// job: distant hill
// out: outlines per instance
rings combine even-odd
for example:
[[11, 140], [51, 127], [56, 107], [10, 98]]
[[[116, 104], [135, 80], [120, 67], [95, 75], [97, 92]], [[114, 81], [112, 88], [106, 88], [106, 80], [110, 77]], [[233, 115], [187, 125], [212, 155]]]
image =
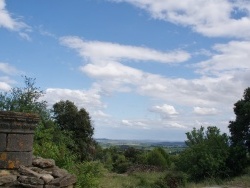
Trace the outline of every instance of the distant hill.
[[103, 144], [118, 145], [138, 145], [136, 146], [142, 145], [146, 146], [144, 145], [155, 147], [186, 147], [186, 146], [185, 142], [179, 141], [166, 141], [148, 140], [118, 140], [112, 139], [100, 138], [96, 138], [98, 139], [94, 139], [99, 143]]

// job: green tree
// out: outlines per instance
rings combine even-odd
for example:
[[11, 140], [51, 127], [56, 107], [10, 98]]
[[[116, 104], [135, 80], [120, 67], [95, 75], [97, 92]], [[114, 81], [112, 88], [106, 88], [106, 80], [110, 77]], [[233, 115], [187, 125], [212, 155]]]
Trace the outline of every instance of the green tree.
[[199, 130], [194, 128], [191, 132], [186, 133], [188, 139], [186, 143], [188, 147], [185, 151], [180, 154], [179, 161], [177, 164], [178, 168], [188, 174], [192, 180], [197, 181], [202, 180], [206, 178], [224, 178], [228, 176], [229, 171], [227, 167], [227, 160], [229, 156], [229, 150], [228, 137], [225, 133], [220, 135], [220, 130], [216, 127], [208, 127], [206, 132], [202, 126]]
[[91, 159], [94, 153], [96, 143], [92, 137], [94, 132], [94, 127], [92, 126], [92, 122], [88, 112], [83, 108], [79, 110], [73, 102], [67, 100], [65, 101], [61, 101], [53, 105], [53, 117], [58, 125], [61, 129], [62, 130], [68, 131], [72, 133], [72, 138], [75, 142], [77, 148], [73, 148], [77, 154], [79, 154], [81, 160]]
[[232, 145], [237, 146], [241, 146], [245, 147], [248, 152], [250, 152], [250, 88], [247, 88], [244, 92], [243, 99], [242, 99], [238, 101], [234, 104], [234, 112], [236, 116], [236, 118], [234, 121], [230, 121], [229, 128], [231, 135], [230, 140], [231, 138], [232, 144]]
[[166, 168], [169, 164], [169, 155], [161, 148], [154, 148], [153, 150], [148, 153], [147, 160], [147, 164], [152, 165], [158, 166], [159, 167]]
[[26, 77], [25, 75], [24, 80], [24, 87], [14, 87], [8, 92], [1, 92], [0, 95], [0, 110], [9, 111], [25, 112], [29, 112], [36, 113], [43, 117], [47, 117], [48, 115], [46, 108], [46, 101], [41, 100], [42, 95], [43, 96], [44, 92], [39, 88], [35, 86], [35, 80], [37, 79]]
[[34, 153], [34, 155], [40, 156], [46, 158], [50, 158], [54, 159], [56, 163], [59, 167], [68, 169], [70, 166], [74, 165], [77, 160], [77, 155], [72, 152], [69, 148], [70, 148], [74, 147], [75, 143], [74, 142], [71, 138], [71, 136], [70, 132], [63, 131], [59, 129], [57, 125], [51, 120], [47, 120], [49, 121], [43, 121], [38, 125], [35, 133], [33, 149]]
[[246, 88], [244, 92], [243, 97], [244, 98], [238, 101], [234, 104], [234, 112], [236, 116], [235, 120], [229, 122], [229, 130], [231, 134], [230, 139], [231, 143], [230, 152], [230, 157], [228, 161], [228, 164], [231, 170], [232, 174], [233, 175], [237, 175], [241, 173], [246, 169], [248, 161], [248, 157], [247, 157], [250, 152], [250, 88]]

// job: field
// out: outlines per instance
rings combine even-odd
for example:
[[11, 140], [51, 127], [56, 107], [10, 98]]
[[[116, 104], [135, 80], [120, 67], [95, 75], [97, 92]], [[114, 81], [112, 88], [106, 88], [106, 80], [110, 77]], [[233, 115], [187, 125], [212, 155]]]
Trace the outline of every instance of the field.
[[156, 147], [160, 147], [167, 151], [167, 153], [174, 154], [178, 153], [182, 151], [186, 148], [185, 142], [178, 142], [160, 141], [154, 140], [156, 141], [148, 140], [120, 140], [102, 139], [96, 139], [96, 140], [100, 145], [103, 148], [107, 148], [112, 147], [114, 146], [124, 150], [128, 148], [129, 147], [133, 147], [136, 149], [147, 150], [151, 150], [155, 148]]

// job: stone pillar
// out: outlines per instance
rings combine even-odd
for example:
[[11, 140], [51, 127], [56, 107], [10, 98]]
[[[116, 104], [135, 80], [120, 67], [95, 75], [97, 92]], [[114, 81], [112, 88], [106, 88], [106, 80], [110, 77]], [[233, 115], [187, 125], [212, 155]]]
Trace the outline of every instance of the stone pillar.
[[35, 128], [39, 120], [38, 116], [34, 114], [24, 113], [5, 111], [0, 111], [0, 169], [17, 169], [21, 165], [28, 166], [32, 166], [32, 158], [33, 140]]

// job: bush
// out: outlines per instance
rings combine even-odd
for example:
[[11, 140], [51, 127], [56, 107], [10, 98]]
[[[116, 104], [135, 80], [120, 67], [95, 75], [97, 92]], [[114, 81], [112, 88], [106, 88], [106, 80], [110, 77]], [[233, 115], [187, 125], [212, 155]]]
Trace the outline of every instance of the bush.
[[75, 164], [77, 158], [76, 154], [74, 154], [70, 151], [69, 147], [73, 147], [74, 143], [67, 134], [69, 134], [58, 129], [57, 129], [56, 125], [51, 121], [47, 121], [47, 122], [40, 123], [40, 124], [37, 128], [35, 134], [34, 143], [33, 147], [34, 155], [39, 156], [45, 158], [50, 158], [55, 160], [57, 166], [61, 168], [66, 168]]
[[76, 187], [79, 188], [98, 188], [100, 183], [99, 181], [101, 176], [102, 177], [106, 171], [102, 164], [103, 163], [101, 163], [97, 161], [93, 161], [91, 162], [85, 162], [76, 164], [68, 169], [71, 173], [76, 175], [77, 177], [77, 183]]
[[187, 175], [181, 172], [177, 172], [173, 171], [175, 172], [168, 172], [165, 177], [160, 179], [156, 182], [154, 187], [157, 188], [172, 188], [185, 187], [185, 186], [187, 182]]
[[169, 158], [168, 154], [162, 149], [160, 148], [156, 148], [149, 152], [149, 153], [147, 157], [147, 164], [150, 165], [159, 166], [157, 167], [166, 168], [169, 164]]
[[188, 147], [185, 151], [180, 154], [179, 162], [177, 163], [177, 167], [181, 170], [187, 173], [193, 181], [199, 181], [203, 180], [207, 178], [224, 178], [228, 177], [229, 172], [227, 162], [229, 155], [228, 137], [224, 134], [220, 135], [219, 129], [215, 127], [208, 127], [206, 132], [204, 132], [204, 128], [202, 127], [198, 130], [194, 129], [191, 133], [187, 133], [188, 139], [187, 143]]

